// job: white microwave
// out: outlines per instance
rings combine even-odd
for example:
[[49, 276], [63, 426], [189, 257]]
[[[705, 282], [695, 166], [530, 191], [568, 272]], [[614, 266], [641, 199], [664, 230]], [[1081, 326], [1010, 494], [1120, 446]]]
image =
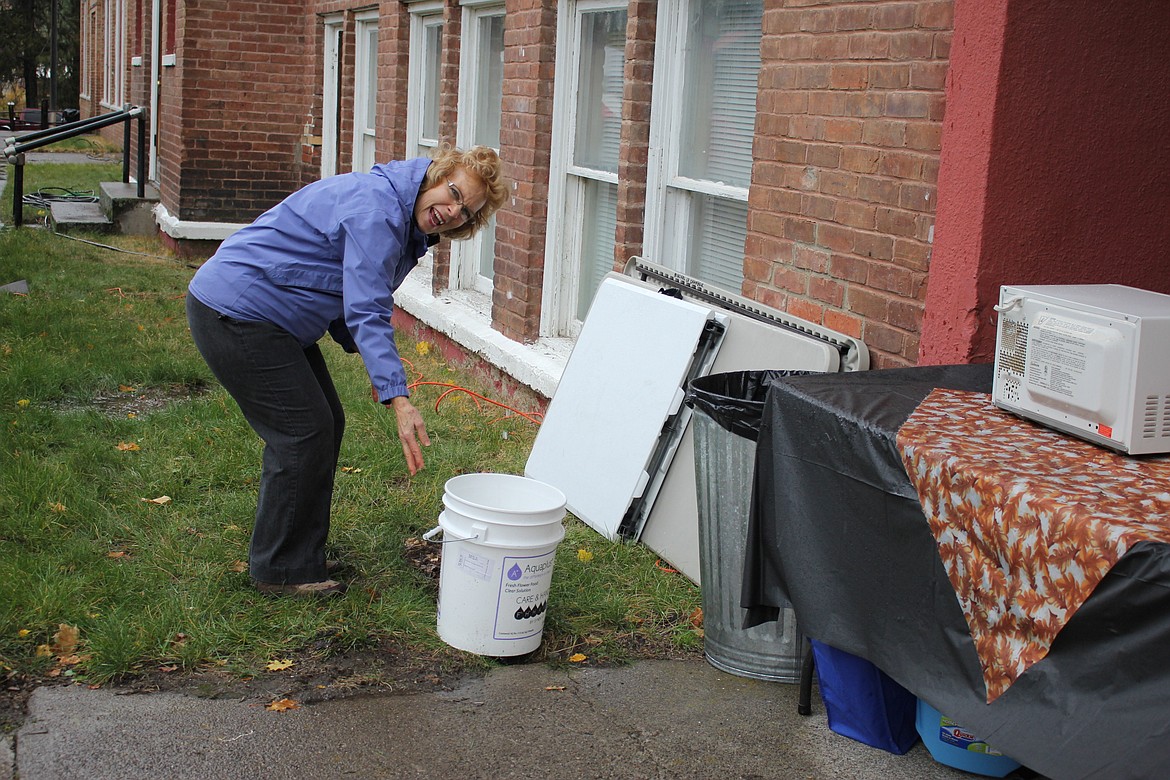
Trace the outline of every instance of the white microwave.
[[1108, 448], [1132, 455], [1170, 452], [1170, 295], [1114, 284], [1001, 286], [992, 399], [997, 406], [1022, 417]]

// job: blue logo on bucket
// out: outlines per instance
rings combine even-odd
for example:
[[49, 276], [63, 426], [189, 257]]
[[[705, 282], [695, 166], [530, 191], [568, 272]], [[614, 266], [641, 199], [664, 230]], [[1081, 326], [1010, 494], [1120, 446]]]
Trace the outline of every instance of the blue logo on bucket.
[[512, 581], [517, 581], [522, 577], [523, 573], [521, 569], [518, 564], [514, 564], [512, 568], [508, 570], [507, 575], [508, 579]]

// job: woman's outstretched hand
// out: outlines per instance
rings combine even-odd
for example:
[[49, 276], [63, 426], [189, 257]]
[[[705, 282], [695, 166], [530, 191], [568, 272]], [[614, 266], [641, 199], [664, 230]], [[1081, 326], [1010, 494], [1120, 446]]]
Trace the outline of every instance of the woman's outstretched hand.
[[402, 447], [408, 470], [412, 476], [425, 466], [421, 447], [431, 445], [421, 413], [411, 404], [406, 396], [399, 396], [392, 399], [390, 405], [396, 414], [398, 434]]

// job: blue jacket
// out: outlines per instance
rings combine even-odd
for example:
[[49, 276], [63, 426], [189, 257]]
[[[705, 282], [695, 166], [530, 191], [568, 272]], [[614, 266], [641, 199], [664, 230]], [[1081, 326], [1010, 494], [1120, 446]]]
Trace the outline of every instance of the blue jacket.
[[375, 165], [370, 173], [348, 173], [316, 181], [296, 192], [224, 241], [214, 255], [195, 273], [188, 291], [211, 309], [240, 320], [268, 322], [289, 331], [304, 348], [316, 343], [328, 330], [347, 351], [359, 351], [380, 401], [407, 394], [406, 377], [394, 340], [391, 318], [394, 292], [428, 249], [428, 236], [414, 224], [413, 209], [430, 160], [423, 158]]

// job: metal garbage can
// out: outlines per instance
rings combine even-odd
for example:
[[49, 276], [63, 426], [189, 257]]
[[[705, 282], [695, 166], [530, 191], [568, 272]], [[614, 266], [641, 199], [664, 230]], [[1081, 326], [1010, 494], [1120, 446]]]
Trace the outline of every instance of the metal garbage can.
[[699, 533], [699, 551], [705, 658], [715, 667], [735, 675], [776, 682], [798, 683], [800, 679], [803, 643], [792, 608], [782, 608], [778, 620], [743, 629], [746, 610], [740, 607], [743, 571], [750, 514], [756, 443], [769, 384], [780, 377], [816, 373], [811, 371], [760, 370], [720, 373], [694, 379], [687, 388], [686, 403], [698, 412], [692, 418], [694, 440]]

